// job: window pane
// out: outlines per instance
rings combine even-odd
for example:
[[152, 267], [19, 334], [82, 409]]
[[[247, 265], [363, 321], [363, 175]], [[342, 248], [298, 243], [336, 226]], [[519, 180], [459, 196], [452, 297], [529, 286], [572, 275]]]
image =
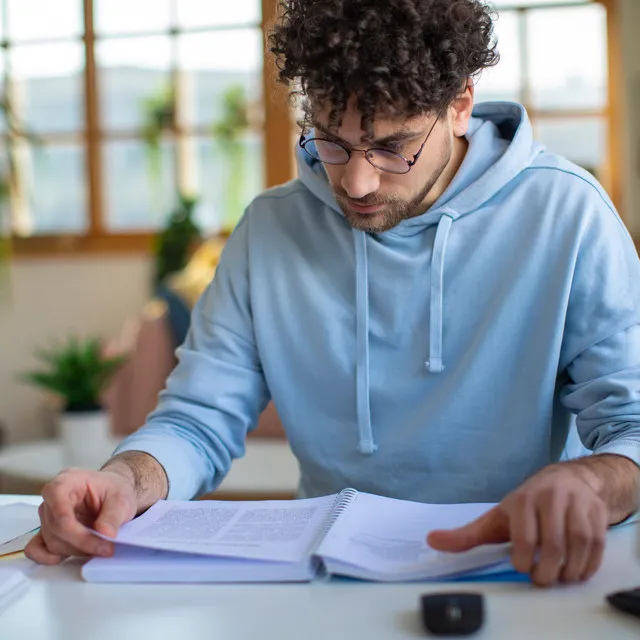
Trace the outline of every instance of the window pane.
[[[185, 124], [189, 126], [211, 124], [222, 116], [224, 107], [224, 97], [230, 86], [241, 85], [245, 88], [245, 96], [250, 103], [260, 99], [262, 92], [262, 35], [260, 29], [245, 30], [189, 34], [179, 38], [179, 63], [184, 79], [185, 98], [183, 108]], [[229, 55], [229, 51], [233, 51], [234, 55]], [[206, 57], [202, 52], [207, 51]]]
[[543, 109], [595, 109], [604, 107], [607, 99], [607, 72], [606, 11], [601, 5], [593, 5], [571, 9], [549, 9], [532, 11], [528, 19], [529, 41], [528, 51], [530, 63], [533, 107]]
[[233, 229], [247, 206], [255, 196], [264, 190], [263, 143], [262, 137], [256, 134], [249, 134], [241, 141], [226, 145], [212, 139], [199, 138], [194, 142], [198, 163], [197, 176], [194, 186], [195, 195], [200, 196], [196, 217], [197, 222], [208, 232]]
[[521, 63], [519, 29], [520, 20], [517, 12], [505, 12], [499, 16], [495, 24], [495, 30], [500, 58], [498, 65], [483, 72], [476, 85], [476, 101], [501, 100], [509, 100], [520, 101], [521, 77], [520, 69]]
[[84, 150], [79, 146], [71, 145], [28, 147], [24, 166], [30, 209], [29, 221], [34, 234], [84, 232], [88, 227], [87, 201]]
[[165, 94], [170, 83], [171, 53], [171, 44], [168, 37], [157, 37], [107, 40], [96, 45], [98, 65], [100, 69], [101, 103], [104, 122], [107, 128], [114, 129], [122, 128], [126, 129], [142, 127], [146, 121], [145, 101], [153, 100]]
[[78, 37], [83, 33], [83, 23], [82, 0], [38, 0], [5, 0], [7, 4], [8, 19], [6, 37], [12, 41], [39, 39]]
[[9, 61], [12, 78], [15, 82], [13, 98], [15, 110], [22, 118], [29, 129], [36, 132], [59, 132], [78, 131], [84, 129], [83, 94], [83, 82], [84, 52], [81, 43], [70, 43], [18, 46], [9, 50]]
[[111, 141], [105, 145], [104, 180], [106, 195], [106, 225], [110, 231], [155, 229], [162, 225], [176, 201], [175, 164], [175, 145], [168, 141], [163, 141], [158, 157], [154, 159], [142, 141]]
[[177, 4], [178, 22], [181, 27], [188, 28], [210, 26], [259, 23], [261, 19], [261, 0], [235, 0], [229, 3], [215, 2], [206, 3], [201, 0], [179, 0]]
[[605, 165], [606, 159], [607, 132], [605, 120], [597, 118], [562, 119], [542, 120], [537, 122], [535, 126], [536, 136], [550, 151], [560, 154], [596, 175], [601, 167]]
[[94, 0], [95, 12], [95, 28], [97, 34], [117, 34], [145, 32], [167, 31], [170, 25], [170, 0]]

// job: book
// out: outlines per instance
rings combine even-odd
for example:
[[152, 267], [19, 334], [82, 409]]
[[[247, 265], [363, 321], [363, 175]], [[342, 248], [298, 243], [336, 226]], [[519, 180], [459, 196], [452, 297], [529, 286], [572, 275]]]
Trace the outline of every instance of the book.
[[0, 561], [8, 561], [22, 555], [22, 553], [31, 539], [37, 532], [39, 528], [22, 535], [10, 541], [0, 545]]
[[122, 527], [115, 538], [108, 538], [116, 543], [113, 557], [95, 557], [82, 566], [83, 579], [92, 582], [306, 582], [321, 576], [334, 575], [373, 581], [406, 581], [451, 578], [491, 572], [492, 567], [503, 569], [509, 555], [509, 544], [487, 545], [459, 554], [437, 552], [426, 544], [426, 536], [431, 530], [461, 526], [475, 519], [495, 505], [491, 504], [426, 504], [390, 498], [347, 489], [338, 494], [316, 498], [284, 501], [231, 502], [227, 501], [160, 501], [143, 514]]

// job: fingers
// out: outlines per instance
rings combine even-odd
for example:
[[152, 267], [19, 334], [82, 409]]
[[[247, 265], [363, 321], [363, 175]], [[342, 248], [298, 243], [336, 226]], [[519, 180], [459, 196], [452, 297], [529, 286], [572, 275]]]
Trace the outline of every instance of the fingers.
[[591, 557], [592, 550], [593, 526], [587, 512], [579, 507], [574, 497], [566, 513], [566, 558], [564, 567], [559, 577], [562, 582], [577, 582], [585, 572]]
[[602, 563], [604, 553], [606, 536], [608, 527], [608, 516], [607, 511], [603, 504], [599, 504], [598, 506], [591, 509], [589, 518], [591, 523], [592, 530], [591, 549], [590, 555], [583, 573], [579, 578], [581, 580], [588, 580], [597, 572]]
[[110, 555], [112, 545], [100, 539], [78, 520], [75, 509], [85, 498], [80, 492], [87, 491], [82, 487], [74, 487], [73, 478], [64, 477], [64, 481], [53, 481], [45, 486], [42, 493], [44, 500], [41, 516], [43, 539], [49, 551], [57, 555]]
[[512, 563], [515, 569], [522, 573], [530, 573], [534, 567], [534, 560], [538, 539], [538, 527], [535, 504], [530, 494], [523, 493], [514, 498], [510, 519], [512, 548]]
[[557, 582], [564, 563], [566, 550], [565, 525], [565, 514], [568, 501], [566, 495], [550, 492], [539, 502], [543, 505], [537, 509], [539, 556], [539, 560], [531, 575], [533, 582], [540, 586], [549, 586]]
[[66, 557], [50, 552], [45, 543], [41, 532], [38, 532], [28, 543], [24, 550], [26, 557], [39, 564], [52, 565], [59, 564]]
[[508, 518], [498, 507], [494, 507], [478, 519], [458, 529], [433, 531], [428, 535], [427, 542], [434, 549], [447, 552], [463, 552], [484, 544], [489, 544], [505, 542], [509, 541], [509, 529]]
[[135, 509], [125, 497], [120, 494], [110, 494], [106, 496], [99, 515], [94, 524], [95, 530], [109, 537], [115, 537], [122, 524], [132, 519], [135, 515]]
[[[539, 586], [547, 587], [557, 582], [575, 582], [588, 580], [595, 574], [601, 565], [604, 552], [608, 520], [606, 509], [603, 504], [596, 503], [587, 511], [579, 503], [577, 499], [565, 506], [561, 499], [550, 499], [537, 509], [530, 505], [523, 504], [512, 507], [511, 516], [512, 564], [517, 571], [531, 574], [533, 582]], [[538, 555], [537, 563], [535, 559], [536, 551]]]
[[53, 521], [45, 509], [41, 518], [42, 525], [41, 532], [43, 540], [47, 550], [52, 554], [64, 557], [76, 556], [99, 555], [106, 556], [111, 555], [111, 544], [100, 539], [91, 533], [87, 534], [92, 538], [90, 549], [94, 550], [87, 551], [87, 545], [79, 546], [71, 542], [67, 534], [68, 529], [64, 529], [57, 523]]

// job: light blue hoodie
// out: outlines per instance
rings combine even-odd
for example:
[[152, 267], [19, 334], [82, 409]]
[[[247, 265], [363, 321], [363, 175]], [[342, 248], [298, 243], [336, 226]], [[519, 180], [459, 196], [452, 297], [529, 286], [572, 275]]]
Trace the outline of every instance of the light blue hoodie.
[[590, 175], [535, 143], [524, 108], [511, 102], [476, 105], [467, 137], [470, 145], [463, 165], [443, 196], [425, 213], [381, 234], [371, 235], [352, 229], [338, 208], [322, 166], [299, 153], [299, 178], [254, 200], [228, 243], [215, 277], [193, 312], [191, 332], [178, 352], [180, 361], [146, 426], [127, 439], [118, 449], [150, 452], [167, 470], [171, 498], [185, 499], [214, 489], [226, 475], [233, 459], [243, 455], [246, 435], [271, 397], [274, 401], [301, 469], [300, 496], [331, 494], [346, 487], [411, 500], [431, 502], [499, 501], [537, 470], [561, 457], [573, 411], [583, 444], [596, 451], [622, 454], [640, 463], [640, 265], [634, 246], [605, 192]]

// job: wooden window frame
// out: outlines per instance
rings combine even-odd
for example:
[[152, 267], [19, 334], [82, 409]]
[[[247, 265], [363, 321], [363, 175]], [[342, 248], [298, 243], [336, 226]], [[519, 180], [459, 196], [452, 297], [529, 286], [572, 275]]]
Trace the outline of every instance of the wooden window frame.
[[[602, 183], [623, 218], [625, 213], [621, 210], [623, 200], [621, 167], [623, 161], [621, 132], [623, 105], [621, 68], [622, 70], [622, 59], [621, 37], [619, 24], [620, 14], [619, 0], [586, 0], [584, 4], [602, 4], [606, 11], [607, 50], [608, 62], [608, 85], [607, 106], [602, 109], [569, 110], [537, 109], [532, 106], [531, 89], [528, 68], [526, 34], [522, 33], [524, 41], [520, 44], [521, 60], [521, 75], [523, 83], [519, 100], [527, 110], [532, 122], [565, 118], [575, 119], [596, 117], [605, 119], [607, 126], [607, 148]], [[520, 14], [520, 24], [525, 25], [524, 15], [529, 11], [580, 7], [581, 3], [557, 1], [552, 3], [537, 5], [532, 1], [530, 5], [505, 5], [498, 8], [501, 13], [507, 11]]]
[[[85, 50], [86, 62], [84, 72], [85, 117], [86, 129], [84, 133], [61, 136], [55, 134], [38, 136], [45, 143], [74, 137], [82, 140], [86, 155], [86, 174], [89, 226], [86, 234], [66, 234], [23, 236], [16, 235], [12, 236], [12, 250], [14, 258], [70, 256], [97, 253], [144, 253], [151, 250], [155, 233], [151, 231], [126, 233], [108, 232], [105, 227], [102, 161], [102, 141], [107, 137], [100, 132], [100, 107], [95, 49], [94, 12], [94, 0], [83, 0], [84, 20], [84, 32], [82, 39]], [[286, 87], [277, 84], [274, 66], [269, 54], [265, 53], [262, 73], [265, 120], [263, 132], [264, 146], [265, 188], [291, 180], [295, 172], [294, 159], [289, 147], [290, 133], [293, 123], [288, 101]], [[264, 37], [275, 17], [278, 0], [262, 0], [261, 29]], [[130, 134], [108, 134], [109, 139], [139, 138], [134, 133]], [[181, 134], [179, 128], [174, 133]], [[288, 144], [282, 144], [283, 138]]]
[[[83, 136], [86, 153], [86, 176], [88, 188], [89, 231], [85, 234], [38, 235], [27, 237], [13, 236], [12, 241], [13, 255], [17, 258], [67, 256], [101, 253], [143, 253], [151, 250], [154, 232], [126, 233], [107, 232], [104, 227], [102, 161], [97, 70], [95, 55], [94, 0], [83, 0], [84, 16], [84, 33], [82, 39], [85, 46], [86, 63], [84, 68], [86, 130]], [[533, 118], [560, 116], [571, 117], [605, 116], [608, 122], [609, 143], [605, 182], [614, 203], [620, 211], [622, 200], [621, 168], [623, 163], [621, 138], [622, 90], [621, 68], [622, 54], [620, 45], [619, 8], [618, 0], [591, 0], [603, 4], [607, 11], [609, 86], [608, 106], [605, 110], [591, 111], [530, 111]], [[277, 83], [275, 67], [269, 54], [265, 54], [262, 74], [265, 117], [264, 138], [265, 188], [289, 181], [295, 174], [294, 159], [289, 144], [282, 144], [283, 139], [289, 141], [295, 124], [285, 88]], [[262, 0], [262, 34], [266, 34], [276, 14], [278, 0]], [[545, 5], [545, 8], [572, 6], [559, 0], [557, 4]], [[57, 135], [41, 136], [45, 142], [58, 140]], [[511, 10], [524, 11], [528, 9], [515, 7], [500, 7], [501, 11]], [[527, 89], [525, 85], [523, 102], [527, 107]]]

